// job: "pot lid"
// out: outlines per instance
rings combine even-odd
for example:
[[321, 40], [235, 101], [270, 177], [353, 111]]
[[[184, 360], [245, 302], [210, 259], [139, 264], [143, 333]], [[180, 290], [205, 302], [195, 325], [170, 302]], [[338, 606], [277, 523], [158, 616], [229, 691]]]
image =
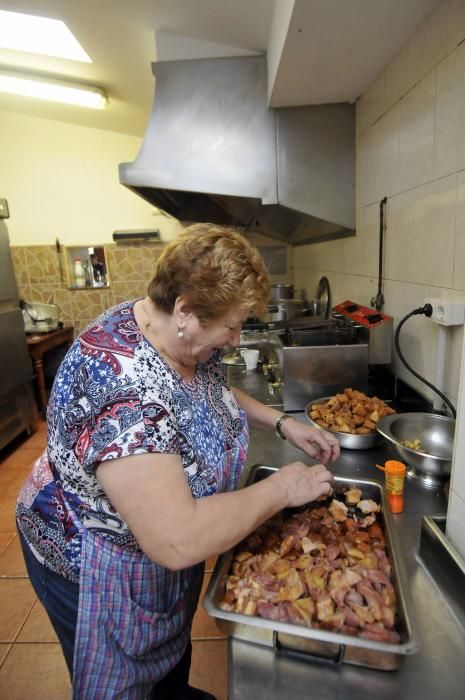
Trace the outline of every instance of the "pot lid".
[[331, 294], [329, 282], [328, 278], [324, 275], [319, 281], [315, 297], [315, 300], [318, 304], [321, 316], [326, 319], [328, 319], [331, 313]]

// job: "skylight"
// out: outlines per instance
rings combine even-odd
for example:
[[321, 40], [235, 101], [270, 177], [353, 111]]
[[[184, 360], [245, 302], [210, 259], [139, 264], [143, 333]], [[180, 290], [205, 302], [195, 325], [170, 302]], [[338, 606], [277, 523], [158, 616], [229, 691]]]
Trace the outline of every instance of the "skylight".
[[72, 60], [91, 63], [91, 59], [83, 49], [63, 21], [19, 13], [0, 10], [0, 48], [10, 49], [39, 54], [64, 58]]

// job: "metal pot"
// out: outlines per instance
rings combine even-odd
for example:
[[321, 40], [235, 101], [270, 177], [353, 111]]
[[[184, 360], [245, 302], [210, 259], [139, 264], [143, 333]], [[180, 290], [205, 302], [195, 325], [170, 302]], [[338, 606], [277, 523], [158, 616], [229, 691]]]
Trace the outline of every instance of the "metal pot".
[[285, 300], [292, 300], [294, 296], [294, 289], [293, 285], [287, 284], [273, 284], [271, 287], [271, 302]]
[[300, 300], [292, 299], [283, 299], [269, 304], [267, 308], [266, 320], [270, 322], [283, 321], [288, 321], [294, 318], [301, 313], [301, 306], [302, 302]]

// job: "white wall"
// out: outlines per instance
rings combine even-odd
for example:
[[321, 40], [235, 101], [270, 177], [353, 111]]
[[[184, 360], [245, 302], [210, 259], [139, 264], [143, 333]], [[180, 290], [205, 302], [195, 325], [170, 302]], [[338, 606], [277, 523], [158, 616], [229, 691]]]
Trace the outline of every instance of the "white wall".
[[11, 244], [16, 246], [53, 244], [57, 237], [64, 246], [85, 243], [94, 245], [112, 242], [112, 231], [122, 229], [160, 229], [164, 241], [176, 236], [181, 227], [177, 221], [161, 215], [159, 211], [118, 182], [118, 163], [135, 160], [141, 141], [135, 137], [12, 113], [0, 111], [0, 196], [8, 200], [10, 215], [8, 226]]
[[[424, 304], [427, 297], [454, 298], [465, 301], [465, 41], [465, 0], [444, 0], [384, 69], [357, 103], [356, 197], [357, 212], [356, 238], [294, 249], [294, 280], [297, 288], [306, 288], [309, 294], [314, 294], [318, 279], [323, 273], [330, 279], [335, 304], [347, 298], [368, 305], [377, 290], [379, 221], [379, 201], [387, 195], [384, 282], [385, 312], [393, 316], [396, 325], [406, 313]], [[434, 383], [438, 327], [422, 315], [407, 320], [400, 334], [401, 348], [408, 362], [421, 374]], [[462, 353], [463, 326], [448, 330], [445, 391], [453, 403], [457, 405]], [[462, 453], [455, 459], [451, 502], [460, 501], [460, 522], [465, 523], [465, 465]], [[393, 350], [394, 372], [432, 401], [434, 393], [405, 369]], [[463, 528], [459, 543], [465, 553], [465, 535]], [[460, 469], [461, 479], [455, 477]]]

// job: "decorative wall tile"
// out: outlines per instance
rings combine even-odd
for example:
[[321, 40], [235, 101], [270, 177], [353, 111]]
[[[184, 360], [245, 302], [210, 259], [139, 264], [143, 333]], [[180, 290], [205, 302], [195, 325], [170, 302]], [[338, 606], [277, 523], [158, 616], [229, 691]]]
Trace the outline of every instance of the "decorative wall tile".
[[54, 246], [29, 246], [25, 248], [26, 252], [26, 264], [28, 271], [31, 284], [53, 283], [58, 285], [61, 281], [57, 254]]
[[21, 247], [10, 247], [13, 265], [18, 288], [23, 287], [29, 284], [29, 272], [27, 267], [26, 258], [26, 252], [25, 248]]
[[110, 278], [113, 281], [122, 280], [127, 282], [134, 281], [145, 280], [147, 285], [154, 273], [156, 262], [160, 255], [163, 249], [163, 244], [151, 245], [124, 245], [117, 244], [105, 247], [105, 251], [107, 255]]
[[76, 290], [72, 300], [73, 317], [76, 322], [89, 321], [95, 318], [106, 309], [113, 305], [113, 293], [111, 288], [105, 289], [96, 289], [90, 290], [84, 289], [80, 290]]
[[114, 303], [117, 304], [127, 300], [134, 299], [141, 297], [145, 297], [147, 294], [147, 281], [139, 280], [141, 281], [127, 281], [129, 282], [121, 281], [115, 282], [112, 286], [114, 294]]

